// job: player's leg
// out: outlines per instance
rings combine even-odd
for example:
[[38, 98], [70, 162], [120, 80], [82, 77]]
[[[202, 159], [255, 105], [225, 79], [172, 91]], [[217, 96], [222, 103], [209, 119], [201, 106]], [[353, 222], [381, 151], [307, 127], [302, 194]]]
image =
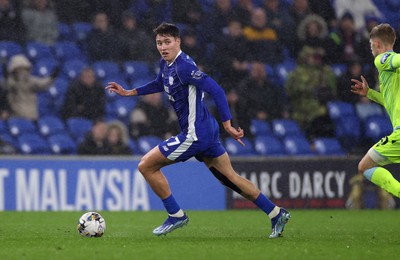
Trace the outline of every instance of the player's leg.
[[[387, 157], [383, 156], [384, 152], [381, 144], [380, 146], [371, 148], [368, 152], [359, 163], [358, 168], [359, 173], [364, 175], [366, 179], [377, 185], [383, 189], [396, 197], [400, 197], [400, 184], [393, 176], [388, 170], [378, 165], [380, 164], [384, 165], [390, 163]], [[377, 152], [378, 149], [381, 152]], [[391, 146], [387, 146], [388, 148]]]
[[140, 171], [153, 190], [162, 201], [164, 206], [168, 213], [168, 217], [166, 221], [160, 226], [153, 230], [153, 234], [158, 235], [165, 235], [170, 232], [174, 230], [187, 224], [189, 220], [185, 213], [183, 211], [178, 204], [172, 194], [167, 180], [163, 174], [160, 169], [163, 167], [174, 163], [175, 162], [166, 158], [160, 151], [158, 146], [156, 146], [143, 157], [140, 162], [138, 166], [139, 171]]
[[215, 158], [203, 158], [204, 162], [217, 179], [226, 186], [237, 192], [247, 199], [251, 201], [267, 214], [271, 220], [272, 226], [272, 233], [269, 238], [273, 238], [281, 236], [285, 226], [291, 215], [284, 209], [277, 206], [272, 202], [257, 188], [255, 184], [237, 174], [233, 168], [227, 152]]

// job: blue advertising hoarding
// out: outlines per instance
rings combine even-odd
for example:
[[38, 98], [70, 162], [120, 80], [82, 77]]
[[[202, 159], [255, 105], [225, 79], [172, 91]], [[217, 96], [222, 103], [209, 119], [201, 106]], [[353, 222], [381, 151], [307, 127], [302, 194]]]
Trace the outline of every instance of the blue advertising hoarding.
[[[70, 158], [22, 158], [0, 159], [0, 210], [33, 211], [54, 211], [109, 210], [119, 211], [140, 210], [164, 210], [161, 200], [156, 196], [137, 169], [139, 161], [128, 157], [124, 159], [110, 157], [100, 158], [82, 158], [78, 157]], [[163, 168], [174, 195], [182, 207], [187, 210], [222, 210], [226, 208], [225, 188], [218, 182], [204, 165], [194, 160], [190, 160], [184, 163], [180, 163]]]

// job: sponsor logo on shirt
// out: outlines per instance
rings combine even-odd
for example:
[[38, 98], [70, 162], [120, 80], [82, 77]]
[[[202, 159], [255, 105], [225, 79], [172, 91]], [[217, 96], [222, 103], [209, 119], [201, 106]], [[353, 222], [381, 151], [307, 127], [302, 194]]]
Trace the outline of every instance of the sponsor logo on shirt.
[[382, 55], [381, 60], [380, 59], [381, 64], [384, 64], [389, 56], [390, 56], [390, 53], [386, 53]]
[[201, 79], [204, 75], [204, 73], [202, 71], [198, 70], [197, 71], [193, 71], [191, 72], [191, 76], [195, 79]]

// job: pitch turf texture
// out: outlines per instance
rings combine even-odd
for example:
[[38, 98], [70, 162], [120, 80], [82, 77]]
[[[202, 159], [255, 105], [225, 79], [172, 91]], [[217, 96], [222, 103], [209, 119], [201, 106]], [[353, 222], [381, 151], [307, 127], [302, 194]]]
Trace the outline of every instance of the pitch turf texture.
[[283, 238], [269, 239], [270, 224], [265, 215], [255, 209], [244, 211], [187, 211], [190, 221], [188, 225], [165, 236], [157, 237], [152, 234], [153, 228], [164, 221], [165, 213], [160, 211], [140, 212], [101, 212], [106, 221], [107, 229], [104, 236], [100, 238], [88, 238], [80, 237], [76, 229], [77, 220], [83, 212], [0, 212], [0, 259], [191, 259], [239, 259], [243, 260], [252, 259], [397, 259], [400, 253], [400, 214], [399, 210], [389, 211], [369, 210], [357, 211], [335, 210], [291, 210], [292, 217], [286, 227]]

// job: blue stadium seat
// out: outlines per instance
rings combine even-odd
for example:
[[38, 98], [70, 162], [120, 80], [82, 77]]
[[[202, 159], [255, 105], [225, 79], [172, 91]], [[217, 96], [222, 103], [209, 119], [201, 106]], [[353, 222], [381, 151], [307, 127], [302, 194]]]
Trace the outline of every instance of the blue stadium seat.
[[376, 142], [385, 136], [392, 134], [393, 128], [392, 124], [390, 120], [387, 116], [382, 115], [380, 116], [371, 116], [367, 118], [366, 119], [364, 123], [364, 136], [370, 141]]
[[55, 116], [45, 116], [40, 118], [39, 118], [37, 122], [39, 131], [41, 135], [45, 137], [53, 135], [67, 132], [66, 127], [61, 119]]
[[140, 154], [145, 154], [160, 143], [161, 141], [162, 143], [162, 139], [156, 136], [142, 136], [138, 138], [137, 142], [138, 150]]
[[122, 72], [126, 81], [131, 82], [137, 79], [154, 79], [155, 77], [150, 68], [148, 64], [148, 63], [140, 61], [128, 61], [124, 63], [123, 62], [122, 71]]
[[53, 58], [50, 56], [47, 58], [42, 58], [36, 61], [33, 67], [33, 75], [41, 77], [47, 77], [51, 75], [55, 70], [58, 66], [58, 62]]
[[12, 136], [18, 136], [22, 134], [31, 133], [37, 133], [37, 129], [35, 124], [34, 121], [28, 119], [17, 117], [12, 117], [7, 120], [8, 125], [8, 128]]
[[230, 155], [237, 156], [247, 156], [256, 155], [253, 145], [249, 139], [245, 137], [241, 138], [242, 142], [244, 142], [245, 146], [242, 146], [238, 141], [231, 137], [229, 137], [225, 139], [225, 146], [227, 151]]
[[336, 76], [339, 77], [343, 75], [347, 70], [347, 65], [345, 64], [339, 63], [335, 63], [337, 64], [332, 64], [332, 69]]
[[328, 102], [327, 106], [329, 115], [332, 121], [336, 121], [337, 120], [341, 117], [346, 116], [355, 116], [356, 114], [355, 109], [353, 104], [347, 102], [341, 101], [330, 101], [332, 102]]
[[72, 32], [74, 40], [78, 42], [82, 42], [86, 40], [88, 34], [92, 29], [92, 25], [91, 23], [81, 22], [76, 22], [71, 25], [72, 28]]
[[288, 136], [284, 137], [283, 142], [285, 149], [286, 153], [290, 155], [310, 155], [312, 154], [309, 142], [307, 140], [304, 136], [298, 136], [300, 135], [296, 136]]
[[271, 127], [267, 121], [263, 120], [252, 119], [251, 122], [250, 129], [251, 133], [255, 136], [258, 136], [271, 135], [272, 133]]
[[21, 134], [18, 138], [19, 150], [22, 154], [49, 154], [51, 153], [49, 145], [48, 145], [47, 141], [38, 134], [32, 133], [23, 133], [25, 134]]
[[92, 67], [95, 73], [97, 78], [100, 80], [102, 80], [106, 78], [117, 77], [115, 76], [119, 75], [119, 67], [117, 63], [109, 61], [97, 61], [92, 64]]
[[347, 150], [351, 149], [352, 147], [356, 145], [360, 142], [361, 134], [361, 129], [360, 120], [357, 115], [344, 115], [336, 120], [334, 123], [335, 127], [335, 132], [336, 136], [339, 140], [343, 147]]
[[0, 133], [0, 140], [1, 140], [14, 147], [14, 148], [18, 148], [18, 143], [17, 139], [12, 136], [12, 135], [8, 133], [2, 133], [4, 132]]
[[47, 45], [42, 43], [36, 42], [27, 42], [25, 48], [25, 53], [28, 58], [35, 63], [37, 61], [44, 58], [52, 58], [53, 55], [50, 46]]
[[70, 118], [66, 119], [67, 130], [76, 143], [80, 143], [82, 141], [84, 137], [87, 132], [91, 131], [93, 125], [91, 120], [84, 118], [76, 117], [72, 117], [74, 118]]
[[283, 63], [282, 63], [275, 65], [275, 76], [276, 74], [279, 80], [279, 85], [282, 86], [284, 85], [287, 79], [290, 72], [294, 70], [296, 66], [296, 62], [294, 61], [288, 60]]
[[53, 82], [51, 86], [48, 90], [47, 92], [50, 94], [55, 112], [54, 114], [58, 114], [60, 111], [64, 103], [65, 94], [68, 88], [69, 84], [68, 80], [66, 78], [62, 77], [57, 77]]
[[48, 91], [42, 91], [44, 92], [39, 92], [37, 95], [37, 99], [38, 107], [39, 117], [48, 116], [53, 115], [51, 116], [57, 115], [57, 109], [55, 108], [54, 101], [51, 95]]
[[0, 61], [6, 62], [5, 61], [9, 60], [9, 58], [17, 54], [19, 54], [23, 53], [23, 49], [20, 44], [16, 43], [18, 42], [8, 41], [0, 41]]
[[275, 119], [273, 120], [272, 121], [272, 130], [275, 136], [282, 138], [288, 136], [300, 136], [304, 135], [297, 122], [293, 120], [289, 119]]
[[134, 140], [130, 138], [129, 141], [128, 146], [129, 144], [129, 147], [133, 153], [134, 155], [139, 154], [140, 154], [140, 152], [138, 146], [138, 145], [135, 140]]
[[9, 133], [8, 128], [7, 121], [0, 119], [0, 133]]
[[264, 135], [260, 136], [256, 136], [254, 140], [254, 147], [256, 152], [261, 155], [270, 156], [276, 156], [285, 155], [286, 153], [283, 146], [282, 142], [276, 137], [271, 135]]
[[77, 44], [73, 42], [67, 41], [62, 41], [60, 42], [56, 42], [54, 45], [54, 49], [55, 57], [59, 60], [63, 61], [64, 62], [68, 60], [80, 58], [78, 59], [82, 59], [82, 53]]
[[74, 140], [66, 133], [57, 133], [59, 134], [52, 135], [48, 137], [48, 142], [51, 148], [53, 154], [76, 154], [77, 148], [77, 146]]
[[63, 74], [69, 79], [74, 79], [78, 77], [81, 72], [87, 65], [87, 63], [79, 59], [72, 59], [65, 62], [64, 62], [62, 70]]
[[136, 99], [124, 98], [119, 98], [115, 100], [114, 104], [114, 108], [116, 112], [118, 117], [122, 120], [126, 120], [128, 119], [131, 112], [134, 108], [136, 105], [137, 100]]
[[345, 153], [338, 139], [334, 138], [320, 137], [321, 138], [316, 138], [314, 141], [315, 150], [317, 154], [322, 155], [345, 155]]
[[65, 23], [60, 23], [59, 21], [58, 26], [58, 33], [59, 31], [58, 40], [60, 41], [71, 40], [71, 37], [73, 37], [71, 30], [71, 29], [70, 25]]

